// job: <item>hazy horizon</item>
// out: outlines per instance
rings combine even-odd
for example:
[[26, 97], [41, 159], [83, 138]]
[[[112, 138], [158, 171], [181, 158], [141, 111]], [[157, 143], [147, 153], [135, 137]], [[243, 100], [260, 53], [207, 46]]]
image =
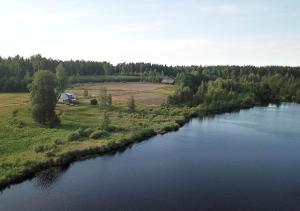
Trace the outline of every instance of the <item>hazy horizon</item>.
[[129, 64], [130, 63], [148, 63], [158, 65], [165, 65], [171, 67], [177, 67], [183, 66], [187, 67], [192, 66], [200, 66], [204, 67], [217, 66], [245, 66], [262, 67], [276, 66], [281, 67], [300, 67], [300, 65], [260, 65], [244, 64], [238, 65], [240, 64], [212, 64], [208, 65], [198, 64], [188, 64], [184, 65], [176, 64], [176, 65], [161, 63], [150, 62], [140, 61], [133, 62], [129, 61], [123, 62], [113, 63], [109, 61], [103, 60], [94, 60], [76, 59], [64, 59], [49, 57], [44, 57], [46, 56], [39, 54], [41, 53], [39, 53], [29, 56], [25, 56], [17, 54], [16, 55], [4, 56], [0, 55], [0, 58], [2, 58], [6, 59], [10, 57], [11, 58], [18, 56], [19, 56], [25, 59], [30, 59], [31, 56], [41, 55], [43, 57], [47, 59], [51, 59], [60, 61], [64, 62], [69, 61], [82, 61], [101, 62], [106, 62], [111, 64], [115, 66], [116, 65], [125, 63]]
[[26, 0], [19, 2], [15, 0], [9, 1], [0, 0], [1, 5], [0, 14], [2, 25], [0, 44], [1, 49], [0, 54], [4, 57], [19, 55], [26, 57], [40, 53], [43, 57], [64, 60], [79, 60], [106, 61], [114, 64], [126, 62], [148, 62], [175, 66], [188, 65], [243, 65], [266, 66], [272, 65], [289, 66], [300, 66], [300, 13], [299, 8], [300, 2], [293, 0], [282, 1], [276, 0], [265, 1], [251, 0], [241, 2], [233, 0], [223, 1], [219, 0], [207, 1], [188, 0], [184, 2], [167, 0], [162, 2], [157, 0], [151, 1], [146, 0], [108, 1], [84, 1], [75, 0], [57, 1], [42, 1]]

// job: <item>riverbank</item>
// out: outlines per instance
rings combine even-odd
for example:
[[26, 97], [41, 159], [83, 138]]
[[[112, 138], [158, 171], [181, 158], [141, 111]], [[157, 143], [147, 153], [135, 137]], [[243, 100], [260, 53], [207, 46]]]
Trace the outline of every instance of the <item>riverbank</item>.
[[[60, 138], [55, 137], [55, 135], [48, 133], [51, 138], [49, 143], [45, 145], [43, 152], [35, 152], [34, 148], [30, 154], [31, 158], [23, 161], [18, 160], [10, 162], [2, 159], [1, 166], [0, 189], [6, 188], [10, 185], [17, 183], [34, 176], [39, 172], [48, 168], [67, 165], [74, 161], [82, 159], [85, 157], [105, 154], [125, 147], [129, 145], [146, 139], [150, 137], [179, 129], [184, 124], [194, 117], [203, 117], [227, 112], [238, 111], [255, 105], [233, 105], [209, 107], [205, 105], [201, 105], [196, 107], [175, 107], [163, 106], [151, 108], [145, 108], [133, 113], [122, 111], [122, 106], [118, 108], [112, 108], [109, 116], [117, 118], [112, 118], [112, 125], [118, 129], [107, 137], [101, 138], [97, 140], [91, 140], [89, 139], [70, 142], [66, 140], [66, 130], [62, 134], [55, 132]], [[100, 112], [95, 108], [88, 107], [79, 109], [88, 110], [90, 114]], [[76, 114], [78, 108], [74, 108], [72, 114]]]

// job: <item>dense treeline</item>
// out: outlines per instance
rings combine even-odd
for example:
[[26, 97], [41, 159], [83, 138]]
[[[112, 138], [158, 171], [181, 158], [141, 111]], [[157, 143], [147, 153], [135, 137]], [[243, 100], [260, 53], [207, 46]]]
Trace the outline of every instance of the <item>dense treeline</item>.
[[[176, 76], [176, 72], [173, 68], [161, 65], [157, 65], [149, 63], [124, 63], [114, 66], [107, 62], [99, 62], [78, 60], [74, 61], [63, 61], [45, 58], [40, 55], [35, 55], [28, 58], [24, 58], [17, 55], [16, 57], [0, 58], [0, 91], [8, 91], [12, 92], [17, 91], [28, 91], [28, 86], [32, 81], [33, 74], [39, 70], [48, 70], [55, 73], [55, 68], [61, 63], [62, 63], [71, 81], [76, 82], [87, 82], [90, 77], [92, 83], [96, 78], [90, 76], [108, 76], [107, 78], [99, 77], [97, 81], [118, 81], [122, 80], [127, 81], [139, 81], [160, 82], [164, 76], [164, 74]], [[126, 77], [128, 76], [135, 76], [133, 77]]]
[[220, 66], [216, 67], [194, 67], [188, 71], [179, 73], [176, 78], [176, 91], [175, 95], [169, 97], [169, 104], [186, 105], [193, 105], [193, 106], [201, 104], [206, 105], [210, 108], [218, 108], [222, 107], [227, 108], [238, 107], [236, 108], [247, 107], [255, 105], [264, 105], [270, 103], [278, 103], [283, 101], [294, 102], [300, 102], [300, 68], [282, 67], [262, 67], [258, 68], [250, 66], [243, 67], [233, 66]]
[[177, 93], [172, 99], [171, 97], [169, 102], [176, 103], [187, 101], [191, 104], [196, 104], [204, 101], [209, 102], [219, 95], [225, 97], [243, 95], [243, 101], [260, 102], [274, 101], [278, 100], [299, 101], [299, 89], [300, 67], [265, 66], [267, 67], [243, 66], [170, 66], [147, 63], [122, 63], [115, 66], [107, 62], [99, 62], [78, 60], [74, 61], [63, 61], [45, 58], [40, 55], [35, 55], [28, 58], [24, 58], [19, 56], [4, 58], [0, 58], [0, 91], [28, 91], [28, 86], [32, 81], [33, 74], [39, 70], [45, 69], [55, 73], [56, 67], [61, 63], [64, 67], [69, 78], [72, 83], [85, 82], [120, 81], [142, 81], [159, 82], [165, 77], [177, 77]]

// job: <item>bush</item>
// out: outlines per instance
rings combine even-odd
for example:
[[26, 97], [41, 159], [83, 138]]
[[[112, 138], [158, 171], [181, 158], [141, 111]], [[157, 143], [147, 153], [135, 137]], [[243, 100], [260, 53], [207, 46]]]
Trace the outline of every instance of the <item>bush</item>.
[[106, 136], [109, 134], [107, 132], [102, 130], [97, 130], [99, 131], [93, 131], [95, 132], [91, 133], [89, 137], [93, 139], [98, 139], [102, 137]]
[[106, 111], [104, 111], [103, 116], [103, 117], [100, 127], [102, 130], [108, 131], [110, 126], [110, 122], [109, 117]]
[[17, 118], [13, 118], [9, 120], [8, 121], [9, 124], [14, 126], [18, 128], [22, 128], [26, 126], [24, 122], [16, 119]]
[[122, 129], [123, 128], [119, 128], [115, 126], [111, 126], [111, 124], [107, 129], [106, 131], [112, 132], [121, 131]]
[[85, 137], [89, 137], [94, 131], [94, 129], [90, 128], [88, 128], [83, 131]]
[[55, 153], [51, 151], [49, 152], [47, 152], [46, 155], [48, 157], [54, 157], [55, 155]]
[[54, 142], [55, 145], [60, 145], [64, 142], [63, 141], [59, 139], [55, 139]]
[[97, 105], [98, 103], [97, 99], [91, 99], [90, 102], [91, 105]]
[[68, 141], [75, 141], [80, 139], [80, 135], [79, 132], [75, 131], [75, 132], [70, 133], [67, 138]]
[[47, 148], [43, 145], [38, 145], [34, 147], [34, 151], [37, 153], [44, 152], [46, 149]]
[[81, 128], [78, 129], [74, 132], [77, 133], [78, 133], [80, 137], [84, 137], [85, 135], [84, 130]]
[[133, 96], [131, 96], [130, 100], [129, 98], [127, 103], [128, 107], [128, 108], [130, 112], [134, 112], [136, 109], [135, 100]]
[[84, 98], [88, 98], [88, 90], [84, 90], [83, 93]]
[[12, 118], [15, 118], [13, 119], [17, 118], [19, 111], [18, 109], [14, 109], [12, 112]]
[[70, 134], [69, 134], [67, 139], [69, 140], [67, 141], [76, 141], [83, 137], [89, 137], [94, 131], [93, 129], [89, 128], [88, 128], [84, 130], [81, 128], [78, 129]]

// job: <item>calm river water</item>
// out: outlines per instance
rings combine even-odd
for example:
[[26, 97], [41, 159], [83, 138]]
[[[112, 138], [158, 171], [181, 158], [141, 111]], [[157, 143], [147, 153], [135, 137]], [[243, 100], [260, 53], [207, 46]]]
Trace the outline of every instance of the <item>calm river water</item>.
[[45, 172], [33, 179], [11, 187], [0, 193], [0, 211], [18, 210], [22, 211], [75, 210], [131, 210], [135, 211], [150, 210], [250, 210], [300, 210], [300, 105], [292, 104], [284, 104], [280, 106], [258, 107], [236, 113], [229, 113], [205, 119], [194, 119], [184, 126], [178, 131], [154, 137], [148, 140], [134, 145], [124, 151], [113, 154], [74, 163], [66, 169], [57, 169]]

